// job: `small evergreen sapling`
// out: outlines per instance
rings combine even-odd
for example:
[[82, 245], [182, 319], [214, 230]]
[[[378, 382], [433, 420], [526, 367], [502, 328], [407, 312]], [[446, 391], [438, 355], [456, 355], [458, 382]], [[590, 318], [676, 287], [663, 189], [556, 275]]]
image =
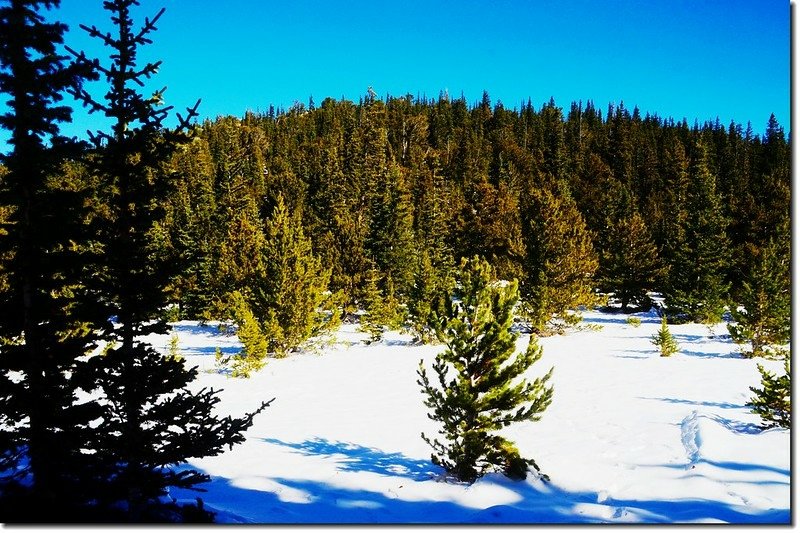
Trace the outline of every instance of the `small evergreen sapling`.
[[170, 338], [169, 342], [168, 347], [167, 357], [170, 359], [183, 360], [180, 350], [179, 343], [179, 338], [177, 334], [173, 333]]
[[659, 331], [651, 337], [651, 342], [660, 349], [660, 355], [663, 357], [668, 357], [675, 353], [680, 349], [674, 337], [669, 330], [666, 317], [662, 317], [661, 327]]
[[533, 337], [526, 351], [513, 357], [517, 335], [510, 331], [518, 293], [516, 281], [504, 286], [494, 280], [492, 268], [485, 260], [476, 257], [470, 260], [462, 259], [459, 289], [449, 303], [437, 330], [437, 337], [448, 348], [438, 355], [433, 365], [438, 384], [432, 384], [421, 360], [418, 372], [418, 383], [426, 397], [424, 404], [433, 411], [427, 416], [443, 425], [439, 433], [445, 442], [421, 436], [434, 450], [431, 461], [443, 467], [460, 481], [472, 482], [492, 469], [498, 468], [513, 479], [525, 479], [529, 466], [539, 470], [534, 460], [521, 458], [519, 451], [512, 442], [496, 433], [513, 422], [536, 421], [551, 402], [553, 389], [546, 386], [553, 370], [531, 382], [519, 378], [530, 366], [541, 358], [542, 351]]
[[749, 387], [755, 396], [751, 398], [747, 405], [752, 408], [753, 412], [761, 416], [764, 428], [778, 427], [791, 428], [791, 386], [790, 357], [788, 353], [784, 362], [784, 374], [780, 377], [767, 370], [761, 364], [757, 365], [761, 378], [762, 388]]
[[361, 315], [359, 330], [369, 334], [371, 338], [366, 342], [369, 344], [378, 342], [382, 339], [385, 329], [398, 329], [403, 326], [405, 319], [405, 311], [396, 297], [393, 283], [391, 277], [387, 277], [385, 293], [378, 288], [379, 274], [376, 269], [370, 269], [367, 274], [364, 295], [364, 302], [365, 312]]
[[259, 370], [264, 366], [268, 347], [268, 342], [259, 323], [244, 296], [239, 291], [235, 291], [231, 294], [229, 308], [233, 315], [234, 322], [238, 325], [237, 335], [244, 348], [239, 353], [229, 358], [233, 377], [249, 377], [251, 373]]

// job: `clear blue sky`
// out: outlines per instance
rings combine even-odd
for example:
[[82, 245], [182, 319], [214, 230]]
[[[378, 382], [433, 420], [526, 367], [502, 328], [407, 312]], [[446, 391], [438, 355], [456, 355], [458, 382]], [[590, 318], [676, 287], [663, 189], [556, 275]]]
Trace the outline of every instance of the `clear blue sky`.
[[[301, 0], [144, 0], [136, 13], [140, 20], [163, 6], [167, 8], [145, 56], [165, 61], [154, 85], [167, 86], [166, 101], [181, 109], [202, 97], [201, 116], [241, 115], [247, 110], [267, 110], [271, 104], [288, 108], [296, 101], [307, 102], [310, 94], [318, 104], [327, 96], [357, 100], [371, 85], [380, 96], [413, 93], [436, 97], [441, 89], [474, 103], [486, 89], [493, 100], [512, 108], [529, 97], [537, 108], [552, 96], [563, 109], [576, 100], [591, 100], [604, 111], [609, 101], [668, 117], [702, 121], [719, 117], [723, 124], [752, 122], [755, 132], [762, 133], [771, 112], [788, 132], [790, 128], [790, 6], [788, 0], [450, 0], [341, 1]], [[111, 28], [101, 0], [62, 0], [61, 10], [52, 13], [71, 26], [67, 41], [93, 55], [105, 53], [77, 27], [81, 23]], [[76, 112], [76, 125], [64, 130], [74, 135], [103, 123]]]

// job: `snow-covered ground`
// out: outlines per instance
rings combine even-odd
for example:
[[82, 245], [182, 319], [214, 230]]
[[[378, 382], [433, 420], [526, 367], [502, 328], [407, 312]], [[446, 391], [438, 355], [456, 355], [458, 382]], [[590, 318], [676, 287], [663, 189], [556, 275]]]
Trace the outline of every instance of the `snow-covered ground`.
[[[494, 473], [469, 486], [444, 480], [442, 470], [430, 462], [430, 450], [419, 433], [436, 434], [436, 423], [428, 419], [415, 372], [421, 358], [428, 367], [441, 346], [412, 346], [409, 337], [392, 331], [381, 344], [365, 346], [355, 326], [343, 326], [333, 344], [314, 353], [302, 353], [270, 362], [250, 379], [233, 379], [214, 371], [214, 348], [235, 354], [239, 345], [236, 338], [219, 333], [216, 328], [183, 321], [174, 325], [186, 363], [200, 368], [196, 386], [222, 389], [220, 411], [238, 416], [256, 407], [262, 399], [277, 398], [256, 420], [244, 443], [216, 457], [191, 460], [191, 466], [213, 476], [200, 496], [221, 522], [288, 523], [489, 523], [684, 522], [788, 523], [790, 518], [790, 431], [758, 429], [759, 418], [746, 408], [750, 386], [760, 384], [755, 362], [782, 373], [782, 362], [742, 359], [722, 323], [712, 330], [697, 323], [670, 327], [681, 347], [679, 354], [663, 359], [649, 340], [660, 324], [655, 313], [637, 314], [642, 322], [638, 328], [626, 323], [627, 315], [588, 312], [584, 323], [602, 326], [600, 331], [587, 330], [541, 339], [545, 356], [528, 371], [532, 378], [553, 367], [554, 400], [539, 422], [514, 425], [506, 432], [526, 457], [534, 458], [551, 482], [531, 477], [518, 483]], [[156, 347], [166, 351], [169, 335], [149, 338]], [[194, 500], [198, 493], [180, 490], [171, 495], [180, 500]], [[529, 340], [523, 334], [518, 343], [521, 350]]]

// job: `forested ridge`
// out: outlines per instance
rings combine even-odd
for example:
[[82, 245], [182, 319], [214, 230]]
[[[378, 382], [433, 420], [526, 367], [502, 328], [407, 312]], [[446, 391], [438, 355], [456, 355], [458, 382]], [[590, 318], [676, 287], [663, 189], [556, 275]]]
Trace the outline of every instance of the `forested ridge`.
[[288, 110], [203, 121], [194, 140], [170, 161], [171, 189], [160, 226], [163, 250], [183, 262], [170, 293], [183, 318], [211, 317], [231, 291], [253, 292], [274, 253], [263, 253], [270, 239], [267, 228], [282, 202], [298, 224], [325, 272], [319, 274], [349, 312], [365, 306], [369, 285], [416, 310], [425, 288], [443, 283], [460, 257], [484, 256], [503, 279], [517, 279], [535, 329], [544, 331], [553, 315], [599, 301], [598, 293], [615, 293], [624, 307], [647, 305], [646, 291], [664, 293], [672, 319], [719, 321], [724, 304], [735, 301], [769, 241], [781, 241], [788, 253], [790, 185], [790, 147], [782, 127], [770, 116], [764, 135], [754, 134], [750, 125], [708, 123], [691, 126], [612, 104], [603, 112], [590, 103], [572, 103], [566, 112], [551, 101], [536, 109], [530, 101], [511, 111], [487, 96], [475, 104], [441, 95], [437, 100], [407, 97], [378, 99], [372, 90], [358, 102], [325, 99], [320, 106], [298, 104]]

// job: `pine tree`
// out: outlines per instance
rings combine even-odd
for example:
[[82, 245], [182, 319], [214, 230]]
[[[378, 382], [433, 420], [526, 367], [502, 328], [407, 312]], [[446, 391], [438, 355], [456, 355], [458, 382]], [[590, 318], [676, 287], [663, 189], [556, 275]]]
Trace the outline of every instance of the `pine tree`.
[[209, 289], [217, 304], [211, 307], [211, 312], [220, 312], [214, 308], [222, 305], [232, 291], [247, 291], [266, 276], [263, 254], [266, 243], [265, 229], [260, 217], [256, 203], [252, 198], [247, 198], [242, 206], [229, 220], [224, 235], [217, 244], [213, 280]]
[[310, 240], [304, 234], [301, 213], [289, 213], [284, 202], [283, 195], [279, 193], [276, 207], [265, 225], [265, 240], [261, 254], [263, 274], [256, 279], [250, 288], [252, 308], [262, 325], [269, 344], [269, 352], [281, 356], [299, 347], [312, 336], [333, 325], [330, 321], [336, 311], [325, 312], [323, 306], [327, 298], [326, 294], [330, 271], [323, 267], [319, 258], [313, 253]]
[[660, 261], [656, 247], [651, 238], [647, 227], [637, 211], [631, 217], [620, 219], [611, 228], [608, 240], [608, 245], [601, 250], [599, 274], [601, 285], [605, 291], [614, 293], [614, 297], [620, 302], [622, 311], [626, 312], [629, 305], [640, 307], [650, 306], [651, 302], [647, 294], [649, 290], [653, 290], [664, 273], [664, 269]]
[[728, 324], [728, 329], [734, 341], [739, 344], [750, 344], [751, 349], [744, 352], [747, 357], [761, 357], [768, 354], [771, 346], [781, 345], [789, 342], [791, 331], [791, 287], [789, 230], [785, 226], [781, 238], [769, 242], [760, 252], [757, 262], [751, 270], [743, 283], [739, 298], [741, 308], [732, 305], [731, 314], [735, 323]]
[[791, 383], [790, 358], [788, 354], [784, 361], [784, 375], [778, 376], [767, 370], [761, 364], [757, 365], [761, 378], [762, 388], [750, 387], [755, 396], [751, 398], [747, 405], [752, 408], [753, 412], [761, 416], [764, 428], [779, 427], [791, 429]]
[[591, 280], [598, 266], [597, 256], [594, 251], [590, 235], [574, 202], [565, 191], [546, 187], [528, 191], [527, 204], [523, 212], [523, 234], [526, 240], [526, 259], [524, 265], [524, 275], [521, 293], [524, 306], [535, 330], [544, 332], [551, 328], [564, 327], [552, 321], [558, 319], [569, 326], [580, 320], [580, 314], [569, 314], [581, 306], [593, 306], [598, 301], [592, 290]]
[[391, 277], [394, 281], [400, 294], [405, 295], [412, 284], [413, 274], [414, 239], [413, 224], [413, 206], [406, 181], [398, 165], [391, 165], [385, 177], [376, 183], [377, 189], [373, 201], [370, 232], [368, 240], [368, 250], [378, 269]]
[[663, 316], [661, 323], [661, 327], [658, 332], [651, 337], [651, 342], [659, 348], [661, 357], [668, 357], [675, 353], [680, 349], [674, 337], [669, 330], [666, 316]]
[[546, 386], [553, 370], [532, 382], [517, 379], [542, 357], [542, 351], [533, 336], [526, 351], [514, 357], [516, 335], [510, 331], [518, 295], [516, 281], [504, 285], [495, 281], [493, 270], [486, 261], [476, 257], [470, 260], [462, 259], [456, 301], [450, 299], [437, 329], [437, 337], [448, 348], [437, 356], [433, 366], [439, 386], [432, 384], [421, 360], [418, 372], [418, 383], [426, 397], [425, 404], [432, 411], [428, 417], [443, 424], [440, 432], [445, 442], [421, 436], [434, 450], [431, 461], [443, 467], [461, 481], [472, 482], [494, 468], [500, 468], [512, 479], [525, 479], [529, 466], [539, 469], [533, 460], [523, 458], [514, 444], [496, 432], [514, 422], [537, 421], [552, 399], [552, 388]]
[[483, 175], [465, 185], [465, 198], [457, 220], [457, 256], [468, 257], [479, 255], [488, 259], [503, 279], [517, 278], [521, 276], [525, 250], [519, 205], [516, 197], [504, 183], [495, 188]]
[[156, 72], [160, 63], [149, 63], [140, 68], [136, 62], [140, 47], [152, 42], [148, 39], [164, 9], [137, 30], [131, 17], [131, 7], [138, 5], [138, 0], [113, 0], [103, 3], [115, 26], [116, 36], [93, 27], [81, 27], [113, 50], [110, 67], [72, 51], [81, 63], [91, 65], [104, 76], [110, 88], [102, 102], [83, 89], [76, 94], [86, 105], [113, 120], [111, 133], [93, 135], [96, 153], [93, 169], [99, 179], [102, 197], [106, 200], [96, 226], [98, 244], [105, 257], [93, 273], [92, 286], [106, 317], [115, 315], [117, 324], [102, 322], [96, 325], [107, 340], [119, 343], [104, 356], [90, 359], [95, 387], [101, 391], [103, 411], [92, 447], [96, 477], [102, 488], [97, 500], [110, 507], [123, 500], [129, 521], [154, 519], [169, 486], [191, 487], [209, 478], [193, 470], [177, 470], [176, 466], [186, 463], [188, 458], [219, 454], [224, 447], [243, 441], [242, 432], [251, 425], [253, 416], [269, 405], [265, 401], [258, 410], [239, 419], [215, 417], [213, 407], [219, 401], [214, 390], [190, 391], [187, 386], [196, 378], [196, 370], [185, 369], [182, 362], [162, 356], [151, 346], [136, 339], [142, 335], [167, 332], [167, 324], [158, 316], [166, 303], [166, 289], [172, 277], [169, 267], [154, 250], [152, 229], [163, 216], [161, 208], [165, 181], [160, 172], [180, 143], [188, 139], [184, 132], [197, 108], [189, 109], [187, 118], [178, 117], [184, 131], [167, 130], [161, 125], [171, 109], [162, 107], [163, 90], [147, 98], [134, 88]]
[[[56, 519], [76, 518], [68, 514], [88, 498], [85, 488], [86, 456], [80, 452], [93, 432], [88, 423], [98, 414], [92, 405], [80, 405], [75, 392], [83, 385], [84, 363], [79, 359], [92, 349], [95, 336], [87, 324], [93, 316], [85, 304], [82, 264], [87, 251], [88, 236], [84, 231], [86, 190], [61, 175], [65, 159], [77, 157], [79, 148], [59, 135], [59, 124], [71, 120], [71, 108], [60, 103], [65, 92], [77, 88], [90, 73], [85, 68], [66, 64], [66, 59], [57, 52], [67, 26], [47, 21], [42, 11], [59, 6], [59, 1], [11, 0], [0, 8], [0, 92], [9, 96], [6, 111], [0, 118], [0, 127], [8, 131], [10, 152], [1, 156], [0, 209], [4, 213], [0, 235], [0, 269], [3, 279], [0, 289], [0, 479], [4, 482], [30, 475], [30, 493], [34, 508], [18, 502], [4, 509], [23, 520], [34, 520], [44, 507]], [[0, 492], [4, 497], [12, 492], [7, 485]], [[19, 373], [20, 379], [10, 379], [9, 371]]]

